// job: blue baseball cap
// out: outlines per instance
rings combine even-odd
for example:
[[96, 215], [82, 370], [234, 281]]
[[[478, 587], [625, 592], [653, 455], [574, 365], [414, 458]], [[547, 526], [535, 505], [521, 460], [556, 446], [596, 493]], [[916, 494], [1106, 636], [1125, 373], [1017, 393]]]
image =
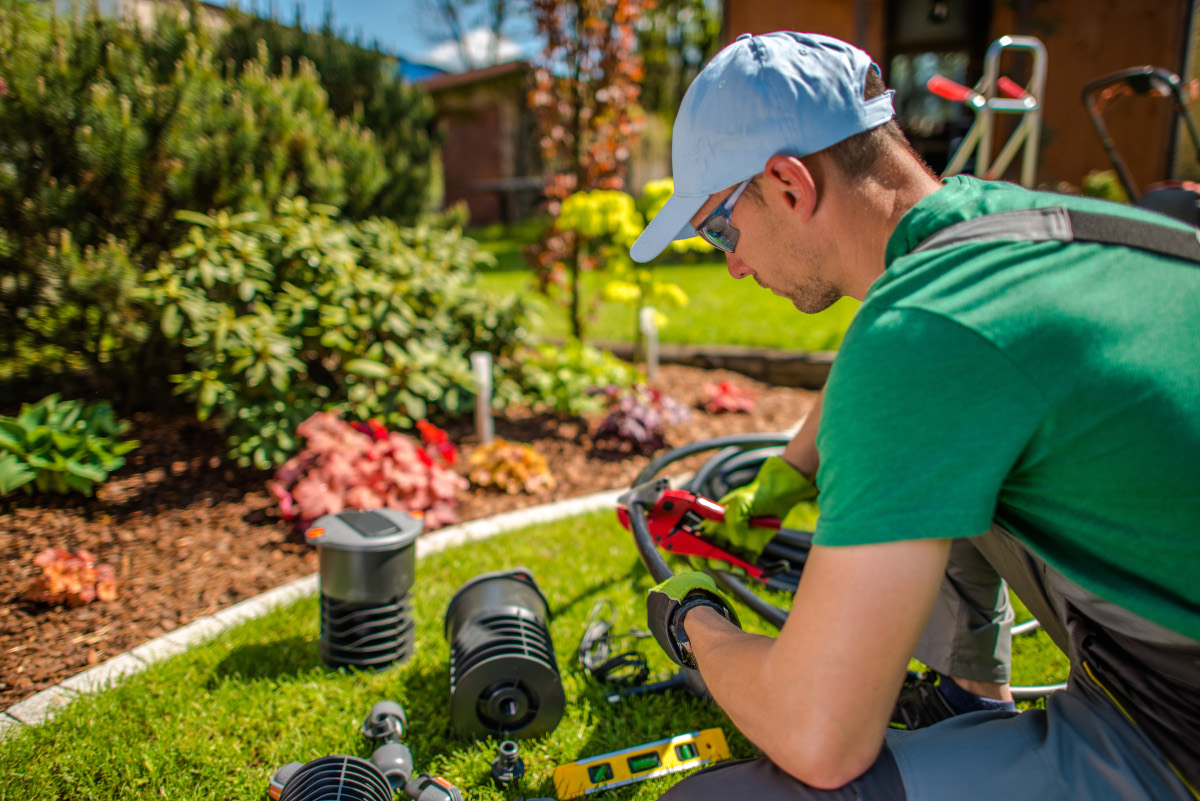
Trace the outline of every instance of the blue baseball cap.
[[853, 135], [882, 125], [893, 119], [892, 90], [864, 102], [863, 93], [868, 70], [878, 68], [867, 53], [841, 40], [817, 34], [782, 31], [756, 36], [745, 34], [719, 52], [695, 79], [684, 96], [673, 128], [672, 159], [675, 192], [630, 249], [632, 260], [645, 263], [658, 255], [671, 241], [697, 236], [690, 220], [711, 195], [760, 173], [770, 157], [782, 153], [800, 158], [825, 149]]

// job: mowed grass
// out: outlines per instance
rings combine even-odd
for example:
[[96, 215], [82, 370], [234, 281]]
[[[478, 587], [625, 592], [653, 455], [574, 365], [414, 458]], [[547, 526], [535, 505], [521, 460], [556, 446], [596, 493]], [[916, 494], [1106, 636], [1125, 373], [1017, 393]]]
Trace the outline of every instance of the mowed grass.
[[[690, 299], [686, 308], [660, 309], [670, 320], [659, 332], [660, 342], [697, 345], [737, 345], [751, 347], [816, 351], [837, 349], [859, 303], [845, 298], [819, 314], [810, 315], [799, 312], [792, 303], [758, 286], [752, 279], [733, 280], [723, 263], [714, 262], [691, 265], [654, 266], [653, 273], [657, 280], [678, 284]], [[540, 316], [534, 333], [546, 339], [565, 339], [570, 332], [566, 310], [537, 292], [532, 274], [521, 269], [480, 274], [480, 285], [497, 293], [521, 295]], [[588, 273], [584, 281], [584, 301], [588, 314], [585, 336], [588, 341], [629, 342], [634, 339], [636, 320], [633, 306], [608, 302], [597, 303], [604, 284], [612, 278], [602, 273]]]
[[[607, 690], [582, 672], [575, 652], [588, 615], [596, 602], [607, 598], [615, 607], [615, 632], [644, 626], [644, 595], [651, 583], [627, 532], [606, 512], [537, 526], [433, 555], [419, 562], [413, 596], [417, 635], [417, 653], [407, 665], [375, 674], [336, 672], [323, 667], [318, 653], [319, 617], [316, 599], [307, 599], [242, 626], [99, 695], [79, 698], [47, 725], [27, 730], [0, 746], [0, 799], [197, 799], [263, 799], [270, 777], [279, 766], [338, 753], [368, 758], [375, 746], [358, 733], [372, 704], [388, 698], [405, 706], [416, 769], [448, 777], [472, 800], [553, 796], [551, 776], [556, 765], [697, 729], [722, 726], [735, 758], [756, 755], [717, 707], [679, 692], [606, 702]], [[504, 794], [489, 781], [497, 742], [460, 739], [452, 732], [449, 708], [448, 649], [442, 631], [446, 606], [458, 586], [479, 573], [523, 565], [532, 572], [553, 609], [551, 632], [567, 699], [566, 714], [552, 735], [519, 743], [527, 771], [520, 791]], [[1043, 634], [1016, 644], [1018, 676], [1038, 683], [1065, 675], [1065, 657], [1036, 645]], [[612, 799], [655, 799], [679, 778], [678, 774], [612, 791]], [[674, 671], [652, 640], [619, 642], [642, 650], [660, 679]], [[771, 629], [741, 608], [746, 627], [766, 634]]]

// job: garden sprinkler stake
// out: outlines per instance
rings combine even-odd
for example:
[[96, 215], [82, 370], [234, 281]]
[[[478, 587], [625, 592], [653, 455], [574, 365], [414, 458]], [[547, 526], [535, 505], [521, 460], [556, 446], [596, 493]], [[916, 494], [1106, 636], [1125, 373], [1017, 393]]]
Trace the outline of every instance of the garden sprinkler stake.
[[349, 510], [320, 517], [306, 533], [306, 541], [318, 547], [320, 566], [321, 655], [328, 667], [379, 670], [408, 660], [413, 653], [415, 629], [411, 616], [410, 594], [415, 572], [415, 541], [425, 526], [421, 517], [397, 510], [380, 509], [372, 511]]

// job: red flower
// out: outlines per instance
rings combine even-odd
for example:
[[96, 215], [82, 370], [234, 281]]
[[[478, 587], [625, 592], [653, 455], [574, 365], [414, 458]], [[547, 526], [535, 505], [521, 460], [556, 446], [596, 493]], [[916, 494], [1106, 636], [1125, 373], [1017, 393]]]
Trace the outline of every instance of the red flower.
[[376, 419], [372, 418], [365, 422], [354, 422], [350, 424], [355, 430], [367, 435], [374, 441], [380, 441], [388, 438], [388, 430]]
[[433, 425], [425, 420], [418, 420], [416, 424], [423, 442], [428, 445], [440, 445], [444, 443], [448, 443], [448, 434], [443, 430]]

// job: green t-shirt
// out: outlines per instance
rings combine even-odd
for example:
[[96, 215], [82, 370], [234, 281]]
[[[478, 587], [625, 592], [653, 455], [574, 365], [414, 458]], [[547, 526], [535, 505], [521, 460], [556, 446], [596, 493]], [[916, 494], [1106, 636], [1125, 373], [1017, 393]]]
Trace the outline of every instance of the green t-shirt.
[[1120, 606], [1191, 638], [1200, 639], [1200, 266], [1126, 248], [1084, 243], [990, 241], [908, 255], [924, 239], [948, 225], [988, 213], [1058, 205], [1163, 222], [1166, 217], [1090, 199], [1031, 192], [1009, 185], [956, 176], [905, 214], [888, 243], [885, 271], [868, 293], [845, 338], [829, 379], [819, 435], [821, 510], [814, 541], [831, 546], [978, 535], [998, 521], [1069, 579]]

